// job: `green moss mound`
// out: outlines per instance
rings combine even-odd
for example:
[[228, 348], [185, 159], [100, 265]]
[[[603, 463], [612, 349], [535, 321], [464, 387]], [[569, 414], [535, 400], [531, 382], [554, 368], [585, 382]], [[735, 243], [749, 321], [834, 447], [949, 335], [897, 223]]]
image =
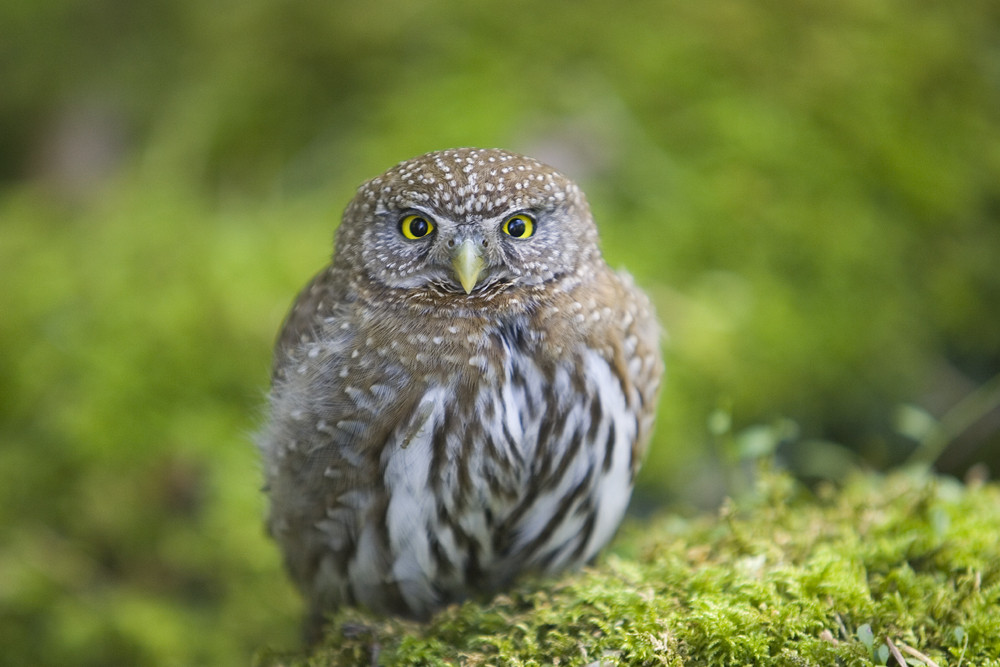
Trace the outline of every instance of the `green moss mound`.
[[1000, 486], [963, 484], [919, 473], [856, 477], [841, 489], [824, 488], [813, 495], [785, 476], [766, 473], [748, 500], [726, 505], [717, 517], [682, 520], [668, 515], [628, 527], [614, 552], [601, 559], [594, 568], [554, 581], [534, 581], [485, 603], [470, 602], [446, 609], [428, 625], [381, 619], [353, 610], [336, 615], [324, 642], [313, 655], [258, 654], [259, 665], [747, 665], [867, 665], [871, 664], [950, 665], [1000, 665], [1000, 564], [996, 546], [1000, 523]]

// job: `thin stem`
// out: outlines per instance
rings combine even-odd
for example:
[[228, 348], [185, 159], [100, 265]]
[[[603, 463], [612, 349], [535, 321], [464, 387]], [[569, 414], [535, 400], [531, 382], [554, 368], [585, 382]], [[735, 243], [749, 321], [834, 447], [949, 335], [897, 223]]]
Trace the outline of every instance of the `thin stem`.
[[967, 395], [948, 411], [923, 439], [908, 459], [908, 463], [918, 463], [930, 465], [940, 456], [950, 443], [987, 414], [1000, 406], [1000, 374], [998, 374]]

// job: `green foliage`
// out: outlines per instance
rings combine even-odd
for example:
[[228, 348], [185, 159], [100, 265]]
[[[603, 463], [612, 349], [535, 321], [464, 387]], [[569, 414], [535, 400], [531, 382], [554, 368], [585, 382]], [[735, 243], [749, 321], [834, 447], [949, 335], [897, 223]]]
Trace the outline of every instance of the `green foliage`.
[[[997, 66], [998, 5], [990, 0], [949, 3], [851, 0], [834, 4], [703, 2], [428, 2], [333, 3], [267, 0], [216, 3], [40, 0], [0, 3], [0, 576], [0, 664], [244, 664], [256, 646], [294, 646], [300, 607], [261, 528], [260, 473], [251, 441], [266, 390], [270, 344], [295, 290], [326, 261], [336, 218], [359, 182], [418, 152], [458, 145], [501, 146], [545, 158], [578, 179], [591, 198], [610, 263], [628, 267], [652, 295], [668, 333], [668, 372], [655, 439], [640, 481], [638, 505], [712, 506], [747, 489], [749, 461], [773, 456], [809, 479], [839, 479], [860, 465], [888, 466], [908, 457], [955, 471], [1000, 460], [996, 422], [1000, 351], [1000, 87]], [[647, 648], [628, 638], [635, 655], [758, 655], [774, 646], [756, 632], [765, 610], [720, 605], [717, 586], [756, 590], [722, 569], [754, 563], [719, 549], [689, 583], [694, 556], [686, 551], [607, 560], [589, 584], [569, 579], [549, 594], [542, 583], [474, 627], [499, 651], [529, 644], [553, 651], [593, 637], [588, 660], [616, 660], [629, 632], [645, 627]], [[920, 586], [925, 570], [899, 571], [900, 560], [927, 546], [885, 536], [867, 587], [832, 589], [844, 629], [804, 608], [773, 605], [777, 593], [757, 581], [759, 600], [810, 638], [828, 628], [843, 647], [866, 622], [874, 634], [871, 651], [858, 643], [858, 661], [880, 656], [883, 638], [986, 655], [973, 609], [929, 640], [893, 631], [896, 611], [871, 606]], [[834, 580], [856, 580], [868, 560], [840, 560], [837, 544], [822, 542], [807, 562], [801, 552], [784, 573], [770, 555], [760, 567], [799, 583], [810, 600]], [[676, 594], [702, 586], [678, 613], [621, 586], [656, 561]], [[618, 604], [673, 613], [670, 627], [608, 624], [599, 613]], [[985, 537], [969, 532], [963, 572], [939, 575], [971, 590], [976, 550]], [[597, 606], [564, 625], [555, 618], [568, 596], [587, 593]], [[709, 544], [725, 525], [665, 526]], [[417, 632], [409, 640], [387, 640], [385, 651], [432, 651]], [[447, 638], [476, 653], [458, 614]], [[697, 627], [734, 629], [696, 646]], [[541, 633], [529, 621], [537, 605], [554, 625]], [[922, 613], [939, 620], [945, 601], [930, 596]]]
[[727, 505], [717, 518], [685, 521], [667, 515], [642, 526], [633, 523], [613, 554], [602, 558], [595, 567], [555, 582], [529, 582], [496, 599], [451, 606], [426, 626], [377, 618], [351, 610], [334, 616], [328, 637], [312, 656], [263, 652], [257, 657], [260, 665], [366, 665], [374, 655], [380, 665], [762, 665], [886, 664], [890, 643], [899, 650], [915, 649], [923, 658], [906, 655], [917, 665], [1000, 665], [1000, 621], [994, 612], [1000, 599], [1000, 568], [993, 543], [1000, 516], [1000, 486], [965, 488], [952, 481], [920, 474], [853, 477], [842, 491], [825, 488], [815, 497], [786, 477], [765, 473], [747, 501]]
[[[242, 245], [240, 225], [223, 219], [205, 227], [203, 214], [184, 194], [162, 190], [156, 198], [143, 196], [141, 207], [121, 200], [94, 214], [72, 218], [28, 195], [7, 200], [0, 215], [8, 218], [0, 258], [8, 288], [0, 297], [0, 325], [5, 352], [0, 363], [2, 438], [0, 453], [0, 630], [0, 664], [223, 664], [248, 653], [261, 637], [293, 638], [297, 602], [282, 582], [277, 555], [263, 535], [259, 472], [249, 435], [259, 413], [268, 366], [267, 349], [285, 296], [263, 286], [254, 270], [281, 256], [280, 243], [263, 257], [221, 251]], [[231, 300], [230, 283], [233, 275], [244, 274], [246, 292]]]

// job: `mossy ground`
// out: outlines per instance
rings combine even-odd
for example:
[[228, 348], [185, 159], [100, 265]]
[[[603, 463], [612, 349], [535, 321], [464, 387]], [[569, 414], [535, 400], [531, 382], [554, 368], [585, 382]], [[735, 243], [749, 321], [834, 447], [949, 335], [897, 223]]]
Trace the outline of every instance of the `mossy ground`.
[[826, 485], [813, 494], [786, 476], [764, 473], [756, 490], [743, 502], [726, 504], [718, 515], [687, 520], [668, 515], [629, 524], [612, 551], [587, 570], [550, 581], [531, 581], [496, 599], [451, 606], [426, 625], [376, 618], [357, 611], [344, 611], [332, 619], [328, 636], [312, 656], [261, 652], [259, 665], [704, 665], [897, 665], [893, 649], [912, 665], [1000, 665], [1000, 561], [996, 545], [1000, 526], [1000, 489], [995, 485], [964, 486], [952, 480], [920, 473], [854, 476], [841, 490]]

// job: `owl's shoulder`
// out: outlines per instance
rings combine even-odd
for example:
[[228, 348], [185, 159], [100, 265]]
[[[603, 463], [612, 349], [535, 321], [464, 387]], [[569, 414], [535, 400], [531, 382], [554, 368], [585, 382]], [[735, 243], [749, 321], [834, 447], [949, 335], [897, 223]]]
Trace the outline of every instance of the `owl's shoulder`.
[[345, 283], [335, 266], [328, 265], [320, 271], [300, 290], [284, 320], [275, 343], [272, 371], [272, 381], [280, 376], [295, 350], [314, 340], [320, 335], [324, 325], [342, 317], [346, 306], [349, 301], [345, 288]]
[[627, 272], [613, 270], [605, 265], [589, 273], [586, 280], [580, 281], [567, 288], [550, 290], [534, 310], [532, 317], [534, 327], [546, 331], [552, 339], [569, 343], [574, 340], [586, 343], [589, 347], [599, 349], [616, 343], [626, 336], [640, 337], [645, 345], [656, 346], [659, 330], [651, 302]]

